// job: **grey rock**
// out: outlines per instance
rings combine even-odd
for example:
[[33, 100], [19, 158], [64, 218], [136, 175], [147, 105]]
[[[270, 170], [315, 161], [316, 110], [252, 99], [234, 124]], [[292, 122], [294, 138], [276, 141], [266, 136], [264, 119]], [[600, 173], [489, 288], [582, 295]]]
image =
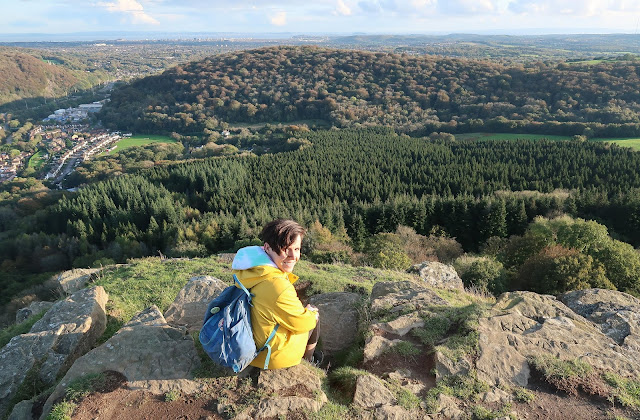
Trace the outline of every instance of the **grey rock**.
[[557, 357], [563, 360], [572, 360], [579, 359], [598, 369], [614, 372], [625, 372], [626, 376], [640, 377], [640, 353], [630, 346], [620, 346], [612, 339], [603, 333], [595, 324], [574, 312], [552, 296], [540, 295], [530, 292], [515, 292], [502, 294], [487, 317], [479, 320], [479, 356], [476, 362], [478, 378], [492, 385], [527, 386], [530, 374], [527, 358], [540, 355]]
[[54, 284], [57, 289], [64, 294], [71, 294], [84, 288], [103, 268], [90, 268], [88, 269], [74, 269], [66, 271], [52, 277], [48, 283], [49, 284]]
[[637, 345], [640, 338], [640, 300], [628, 294], [622, 292], [604, 289], [589, 289], [564, 293], [559, 299], [575, 312], [596, 324], [604, 334], [613, 339], [617, 344], [634, 346], [636, 351], [640, 349]]
[[498, 388], [493, 388], [493, 389], [484, 393], [480, 395], [480, 400], [486, 403], [500, 403], [505, 404], [510, 403], [514, 400], [511, 394], [505, 391]]
[[362, 298], [360, 294], [339, 292], [341, 293], [330, 293], [315, 295], [311, 297], [309, 304], [316, 306], [319, 310], [319, 334], [322, 350], [327, 354], [335, 353], [351, 346], [357, 338], [358, 334], [359, 317], [358, 308]]
[[33, 316], [45, 311], [49, 310], [54, 304], [54, 302], [40, 301], [36, 301], [38, 302], [33, 302], [27, 307], [19, 309], [16, 313], [16, 324], [21, 323], [27, 320]]
[[393, 394], [389, 391], [381, 380], [372, 375], [360, 375], [356, 380], [356, 386], [353, 400], [353, 404], [358, 407], [369, 409], [374, 408], [388, 404], [395, 404], [396, 400]]
[[394, 334], [399, 336], [403, 336], [413, 329], [422, 327], [425, 325], [423, 319], [418, 312], [413, 313], [401, 316], [393, 320], [387, 322], [374, 324], [374, 326], [388, 333]]
[[453, 267], [439, 262], [428, 261], [412, 266], [409, 270], [409, 272], [417, 273], [420, 277], [429, 287], [451, 289], [463, 290], [464, 288], [462, 281]]
[[425, 286], [424, 284], [410, 281], [401, 281], [397, 282], [379, 282], [374, 284], [371, 295], [371, 311], [374, 315], [388, 312], [400, 315], [422, 309], [428, 309], [434, 306], [449, 306], [448, 302], [440, 297], [432, 290]]
[[437, 401], [438, 403], [438, 412], [448, 419], [457, 420], [461, 420], [467, 417], [464, 411], [458, 408], [457, 400], [453, 397], [444, 394], [440, 394]]
[[189, 332], [198, 331], [201, 327], [205, 312], [209, 302], [223, 291], [228, 285], [221, 280], [210, 276], [198, 276], [190, 279], [180, 291], [174, 301], [167, 310], [164, 315], [166, 322], [171, 325], [176, 326], [185, 326]]
[[0, 416], [4, 415], [8, 407], [8, 403], [24, 379], [29, 369], [38, 369], [39, 378], [46, 384], [54, 384], [57, 376], [65, 372], [77, 358], [89, 350], [106, 327], [105, 305], [108, 297], [101, 285], [77, 292], [63, 301], [58, 302], [38, 321], [33, 325], [29, 333], [16, 336], [4, 347], [0, 350], [0, 363], [3, 367], [0, 371]]
[[30, 420], [34, 419], [32, 414], [33, 404], [33, 400], [25, 400], [15, 405], [12, 411], [7, 420]]
[[[290, 368], [262, 371], [258, 379], [258, 388], [262, 389], [266, 395], [277, 395], [273, 397], [264, 398], [260, 401], [252, 414], [252, 418], [270, 418], [289, 415], [294, 412], [305, 411], [318, 412], [327, 401], [327, 397], [322, 390], [322, 381], [319, 375], [304, 362]], [[291, 393], [292, 392], [296, 395], [286, 395]]]
[[469, 373], [472, 367], [471, 363], [468, 359], [463, 357], [458, 360], [453, 360], [440, 349], [436, 348], [435, 359], [436, 381], [439, 381], [448, 376], [459, 375], [465, 375]]
[[191, 394], [202, 390], [202, 385], [192, 379], [191, 371], [200, 364], [192, 338], [179, 329], [168, 325], [158, 309], [155, 305], [136, 315], [105, 343], [89, 352], [77, 360], [56, 387], [44, 406], [42, 419], [46, 417], [56, 399], [62, 396], [70, 383], [77, 378], [106, 371], [114, 371], [122, 373], [127, 379], [129, 388], [146, 390], [156, 394], [163, 394], [172, 390], [178, 390], [186, 394]]
[[364, 353], [364, 362], [370, 361], [383, 354], [383, 353], [402, 341], [398, 339], [394, 340], [390, 340], [382, 336], [374, 335], [366, 340], [365, 344]]

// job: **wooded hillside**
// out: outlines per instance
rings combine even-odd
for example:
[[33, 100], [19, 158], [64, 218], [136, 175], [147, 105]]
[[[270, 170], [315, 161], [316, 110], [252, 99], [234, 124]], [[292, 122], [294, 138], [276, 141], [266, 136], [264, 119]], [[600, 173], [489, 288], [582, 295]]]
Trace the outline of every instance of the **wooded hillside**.
[[584, 134], [588, 136], [620, 136], [640, 133], [640, 63], [633, 61], [604, 62], [597, 64], [536, 63], [507, 65], [486, 61], [325, 49], [314, 47], [275, 47], [222, 55], [170, 69], [160, 75], [144, 78], [114, 92], [111, 103], [103, 109], [103, 121], [114, 128], [138, 131], [202, 133], [230, 122], [284, 122], [305, 119], [322, 119], [340, 127], [359, 125], [391, 125], [405, 132], [426, 133], [433, 131], [520, 131], [560, 134]]

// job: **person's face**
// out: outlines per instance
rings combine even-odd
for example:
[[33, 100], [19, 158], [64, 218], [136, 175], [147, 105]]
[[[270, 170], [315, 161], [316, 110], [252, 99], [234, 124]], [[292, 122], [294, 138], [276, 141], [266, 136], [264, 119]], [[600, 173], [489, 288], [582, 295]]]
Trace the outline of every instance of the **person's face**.
[[286, 248], [282, 249], [278, 255], [266, 242], [264, 245], [264, 249], [281, 271], [291, 273], [295, 265], [300, 258], [300, 254], [302, 238], [299, 234], [293, 242], [293, 243]]

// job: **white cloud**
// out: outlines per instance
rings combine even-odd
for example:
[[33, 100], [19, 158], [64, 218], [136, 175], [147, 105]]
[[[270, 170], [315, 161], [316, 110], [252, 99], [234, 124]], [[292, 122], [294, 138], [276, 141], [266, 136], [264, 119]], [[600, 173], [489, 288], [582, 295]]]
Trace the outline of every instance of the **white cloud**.
[[111, 12], [124, 13], [128, 15], [132, 23], [137, 24], [159, 24], [160, 22], [145, 12], [142, 4], [135, 0], [117, 0], [114, 2], [99, 2], [97, 5], [106, 9]]
[[496, 7], [494, 4], [494, 0], [439, 0], [437, 6], [438, 10], [446, 14], [461, 15], [484, 13], [489, 13], [495, 11]]
[[345, 4], [343, 0], [338, 0], [337, 3], [336, 12], [341, 15], [347, 16], [352, 14], [352, 11], [350, 7]]
[[287, 22], [286, 17], [286, 12], [282, 11], [280, 11], [270, 16], [269, 19], [271, 24], [277, 26], [282, 26], [286, 25]]
[[527, 13], [547, 15], [554, 15], [559, 14], [581, 16], [596, 16], [614, 12], [636, 12], [640, 11], [640, 3], [636, 0], [514, 0], [509, 5], [509, 10], [516, 13]]

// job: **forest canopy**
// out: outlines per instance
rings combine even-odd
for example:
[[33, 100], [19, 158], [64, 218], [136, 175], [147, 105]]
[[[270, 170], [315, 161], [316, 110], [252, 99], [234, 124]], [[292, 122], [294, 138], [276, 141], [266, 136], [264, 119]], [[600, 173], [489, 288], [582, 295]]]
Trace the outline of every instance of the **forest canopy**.
[[633, 60], [604, 61], [598, 64], [536, 63], [501, 64], [495, 62], [402, 54], [325, 49], [316, 47], [273, 47], [216, 56], [170, 69], [159, 75], [146, 77], [114, 91], [110, 103], [105, 106], [101, 115], [104, 122], [113, 128], [145, 132], [203, 133], [229, 123], [290, 122], [305, 119], [324, 120], [339, 128], [363, 125], [387, 125], [403, 132], [422, 135], [435, 131], [461, 132], [478, 131], [501, 131], [596, 136], [640, 135], [640, 62]]

